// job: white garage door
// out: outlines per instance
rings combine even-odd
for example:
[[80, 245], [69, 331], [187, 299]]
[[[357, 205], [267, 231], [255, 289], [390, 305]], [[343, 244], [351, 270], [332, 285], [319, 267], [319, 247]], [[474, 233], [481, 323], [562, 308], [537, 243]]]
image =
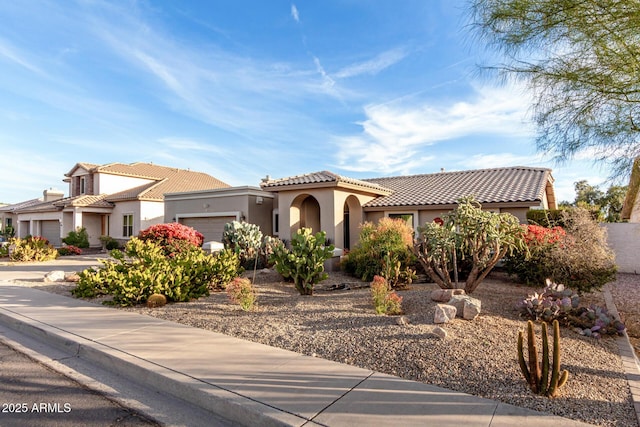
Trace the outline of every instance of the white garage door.
[[235, 220], [235, 216], [230, 216], [226, 217], [205, 217], [181, 218], [179, 222], [195, 229], [204, 235], [204, 242], [213, 241], [222, 242], [222, 237], [224, 229], [224, 225]]
[[58, 220], [42, 220], [41, 223], [41, 236], [49, 240], [52, 245], [58, 247], [62, 245], [60, 234], [60, 224]]

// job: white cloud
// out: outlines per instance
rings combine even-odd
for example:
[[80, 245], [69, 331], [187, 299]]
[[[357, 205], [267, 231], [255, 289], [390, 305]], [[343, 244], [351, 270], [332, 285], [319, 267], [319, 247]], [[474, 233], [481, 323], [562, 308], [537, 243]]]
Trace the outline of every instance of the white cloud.
[[226, 153], [229, 151], [210, 143], [201, 142], [185, 138], [173, 137], [166, 137], [158, 139], [159, 142], [169, 148], [177, 150], [194, 151], [213, 153], [218, 154]]
[[335, 73], [333, 77], [340, 78], [348, 78], [365, 74], [374, 75], [402, 60], [407, 56], [407, 52], [403, 49], [398, 48], [383, 52], [371, 60], [351, 65], [344, 68]]
[[298, 9], [297, 8], [295, 4], [292, 4], [291, 7], [291, 15], [294, 20], [299, 23], [300, 22]]
[[40, 75], [45, 76], [46, 74], [38, 67], [34, 65], [23, 57], [20, 53], [18, 53], [16, 48], [11, 45], [11, 44], [4, 40], [0, 40], [0, 57], [3, 57], [15, 63], [28, 70]]
[[384, 172], [399, 172], [407, 168], [407, 164], [419, 163], [430, 156], [424, 152], [426, 147], [440, 142], [477, 134], [520, 137], [534, 134], [532, 128], [525, 124], [524, 120], [528, 106], [527, 99], [516, 87], [475, 87], [475, 95], [472, 100], [459, 101], [449, 105], [438, 105], [427, 102], [414, 102], [404, 99], [386, 104], [365, 106], [366, 120], [360, 123], [362, 131], [359, 135], [339, 136], [334, 139], [338, 146], [337, 159], [341, 169], [357, 171], [366, 170]]

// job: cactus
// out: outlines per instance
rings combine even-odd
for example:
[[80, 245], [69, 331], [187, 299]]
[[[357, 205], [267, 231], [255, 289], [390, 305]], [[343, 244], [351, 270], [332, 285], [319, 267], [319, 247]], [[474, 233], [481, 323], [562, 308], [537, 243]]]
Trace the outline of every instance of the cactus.
[[[560, 340], [559, 321], [553, 320], [553, 354], [551, 364], [548, 337], [547, 325], [544, 321], [542, 324], [542, 360], [540, 364], [538, 361], [538, 354], [535, 340], [534, 325], [530, 319], [527, 323], [527, 345], [528, 349], [529, 363], [525, 362], [524, 349], [524, 335], [522, 331], [519, 332], [517, 345], [518, 349], [518, 359], [521, 370], [529, 386], [534, 393], [551, 397], [555, 397], [559, 389], [564, 386], [568, 379], [568, 371], [564, 370], [560, 371]], [[549, 373], [551, 373], [551, 377], [549, 380]]]
[[246, 269], [252, 269], [260, 254], [263, 241], [263, 234], [260, 230], [259, 226], [254, 224], [243, 222], [233, 221], [224, 225], [223, 239], [223, 243], [226, 249], [230, 249], [238, 255], [242, 266]]
[[166, 297], [164, 295], [160, 294], [153, 294], [148, 297], [148, 298], [146, 303], [148, 308], [152, 308], [161, 307], [165, 305], [166, 305], [167, 301]]
[[326, 241], [326, 236], [325, 232], [319, 232], [314, 235], [310, 228], [302, 228], [292, 237], [290, 250], [281, 245], [275, 245], [270, 260], [275, 263], [275, 268], [284, 278], [291, 278], [294, 282], [296, 289], [303, 295], [312, 295], [314, 285], [328, 277], [324, 270], [324, 261], [333, 255], [334, 245], [325, 245]]

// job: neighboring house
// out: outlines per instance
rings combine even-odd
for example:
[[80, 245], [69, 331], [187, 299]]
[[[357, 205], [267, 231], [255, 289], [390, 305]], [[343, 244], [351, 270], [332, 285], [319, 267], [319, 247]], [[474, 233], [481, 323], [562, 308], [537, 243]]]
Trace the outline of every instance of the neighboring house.
[[275, 235], [286, 241], [301, 227], [309, 227], [316, 231], [325, 231], [329, 239], [339, 248], [351, 248], [358, 240], [360, 224], [366, 221], [376, 221], [384, 217], [396, 217], [406, 219], [414, 228], [434, 220], [455, 208], [457, 198], [473, 194], [486, 210], [511, 213], [525, 224], [527, 210], [557, 208], [551, 170], [542, 168], [511, 167], [358, 180], [325, 171], [277, 179], [265, 178], [259, 188], [251, 187], [236, 187], [219, 190], [166, 195], [165, 221], [177, 221], [194, 226], [205, 235], [205, 240], [221, 241], [223, 223], [236, 219], [259, 224], [263, 233]]
[[242, 186], [189, 192], [169, 193], [165, 195], [165, 201], [164, 222], [179, 222], [194, 228], [203, 234], [205, 242], [212, 241], [221, 242], [225, 224], [234, 221], [244, 221], [258, 225], [263, 233], [270, 235], [274, 234], [274, 225], [273, 204], [276, 196], [270, 192], [264, 191], [256, 187]]
[[194, 191], [206, 189], [230, 187], [229, 185], [207, 174], [146, 163], [134, 163], [130, 164], [114, 163], [103, 165], [77, 163], [66, 175], [64, 181], [69, 184], [69, 197], [63, 198], [60, 193], [48, 198], [46, 192], [44, 199], [34, 203], [24, 202], [25, 206], [9, 205], [18, 207], [12, 210], [12, 221], [17, 236], [40, 235], [50, 240], [52, 244], [59, 246], [64, 236], [80, 227], [86, 227], [91, 246], [100, 246], [100, 236], [107, 235], [121, 241], [125, 241], [151, 225], [163, 222], [164, 216], [164, 194], [179, 191]]
[[[43, 191], [43, 197], [20, 202], [15, 204], [5, 205], [0, 207], [0, 221], [2, 232], [8, 227], [12, 227], [17, 236], [18, 212], [30, 210], [36, 206], [40, 206], [44, 204], [64, 198], [64, 192], [52, 189]], [[59, 230], [59, 222], [55, 225]]]
[[640, 223], [640, 158], [636, 158], [633, 165], [627, 192], [624, 202], [621, 215], [622, 219], [632, 223]]

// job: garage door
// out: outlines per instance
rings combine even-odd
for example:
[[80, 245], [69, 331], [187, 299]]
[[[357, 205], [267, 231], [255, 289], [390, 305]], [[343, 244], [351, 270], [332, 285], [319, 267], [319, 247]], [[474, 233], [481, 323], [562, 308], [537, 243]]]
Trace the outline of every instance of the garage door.
[[46, 238], [54, 246], [58, 247], [62, 245], [60, 234], [60, 224], [58, 220], [42, 220], [41, 223], [41, 236]]
[[179, 222], [195, 229], [204, 235], [204, 242], [213, 241], [222, 242], [222, 237], [224, 229], [224, 225], [235, 220], [235, 216], [230, 216], [228, 217], [205, 217], [181, 218]]

